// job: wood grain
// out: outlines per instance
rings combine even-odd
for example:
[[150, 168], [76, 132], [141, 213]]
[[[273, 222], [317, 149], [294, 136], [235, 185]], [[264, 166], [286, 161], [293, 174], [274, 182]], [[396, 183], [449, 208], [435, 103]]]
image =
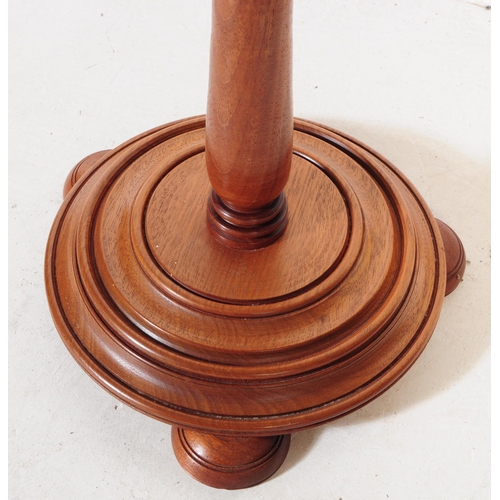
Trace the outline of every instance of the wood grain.
[[287, 181], [291, 165], [293, 125], [291, 68], [292, 58], [292, 0], [272, 0], [265, 2], [258, 0], [243, 1], [213, 0], [213, 10], [206, 139], [206, 169], [216, 195], [210, 199], [208, 219], [213, 236], [226, 245], [242, 249], [262, 248], [276, 241], [285, 230], [287, 221], [287, 205], [282, 193]]
[[[176, 170], [190, 169], [196, 177], [203, 163], [204, 121], [202, 116], [158, 128], [119, 147], [75, 186], [66, 198], [51, 233], [47, 255], [47, 288], [54, 319], [68, 347], [94, 378], [125, 402], [159, 419], [186, 428], [251, 435], [277, 435], [324, 422], [363, 405], [392, 384], [410, 367], [432, 334], [441, 308], [446, 284], [446, 256], [437, 223], [413, 187], [396, 168], [355, 141], [322, 125], [296, 120], [295, 127], [296, 175], [317, 177], [323, 182], [297, 182], [290, 200], [297, 199], [286, 237], [266, 249], [243, 252], [212, 241], [213, 249], [207, 250], [210, 234], [196, 218], [186, 219], [184, 195], [177, 198], [178, 210], [169, 209], [168, 224], [161, 219], [154, 195]], [[317, 185], [317, 197], [325, 197], [324, 183], [331, 183], [329, 199], [323, 202], [337, 214], [345, 212], [344, 223], [329, 213], [301, 224], [301, 209], [312, 196], [306, 191]], [[194, 280], [201, 270], [197, 265], [213, 255], [220, 259], [211, 270], [207, 260], [205, 281], [197, 285]], [[316, 255], [304, 276], [294, 277], [294, 272], [304, 255]], [[334, 233], [344, 226], [341, 242], [324, 242], [319, 236], [325, 229]], [[267, 259], [279, 268], [276, 272], [260, 270]], [[295, 247], [287, 260], [277, 245]], [[326, 243], [333, 252], [328, 259], [322, 258]], [[190, 185], [195, 199], [201, 180]], [[209, 275], [219, 280], [219, 284], [209, 284]], [[302, 239], [302, 232], [319, 237]], [[251, 286], [253, 276], [261, 275], [260, 279]], [[175, 261], [184, 271], [175, 271]], [[304, 240], [310, 249], [304, 254]]]
[[220, 488], [243, 488], [259, 483], [274, 473], [286, 457], [291, 433], [341, 417], [369, 402], [389, 388], [410, 368], [426, 346], [437, 323], [445, 295], [457, 286], [465, 268], [465, 253], [458, 237], [434, 216], [409, 180], [390, 161], [352, 137], [320, 124], [291, 118], [291, 1], [241, 1], [215, 0], [208, 115], [181, 120], [147, 131], [116, 148], [86, 157], [68, 176], [63, 203], [49, 235], [45, 269], [47, 295], [54, 322], [69, 351], [94, 380], [127, 405], [173, 426], [173, 447], [182, 466], [203, 483]]
[[229, 489], [238, 489], [250, 487], [262, 482], [271, 476], [281, 465], [286, 457], [290, 443], [290, 435], [285, 435], [273, 437], [241, 437], [214, 435], [172, 427], [172, 442], [175, 455], [185, 470], [198, 480], [211, 487]]

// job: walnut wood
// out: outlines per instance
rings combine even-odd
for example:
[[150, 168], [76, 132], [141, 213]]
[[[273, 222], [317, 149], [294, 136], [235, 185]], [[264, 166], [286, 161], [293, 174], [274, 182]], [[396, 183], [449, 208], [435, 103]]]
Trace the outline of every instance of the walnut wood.
[[[209, 115], [185, 119], [147, 131], [110, 151], [89, 156], [73, 169], [65, 185], [66, 195], [49, 236], [45, 269], [47, 296], [56, 327], [69, 351], [94, 380], [123, 402], [152, 417], [173, 425], [173, 447], [181, 465], [202, 483], [224, 488], [243, 488], [266, 480], [286, 458], [290, 433], [338, 418], [370, 402], [393, 384], [414, 364], [436, 327], [444, 298], [462, 277], [466, 258], [459, 238], [445, 225], [435, 219], [419, 193], [398, 169], [378, 153], [353, 138], [321, 124], [295, 119], [291, 139], [288, 135], [290, 84], [289, 2], [215, 1]], [[268, 55], [283, 47], [282, 59]], [[225, 68], [225, 58], [239, 62]]]
[[212, 435], [191, 430], [172, 427], [172, 442], [175, 455], [183, 468], [199, 481], [211, 487], [229, 489], [241, 489], [260, 483], [274, 474], [286, 458], [290, 443], [290, 435], [259, 437], [252, 437]]
[[455, 290], [463, 279], [466, 265], [466, 258], [464, 248], [461, 241], [457, 235], [448, 225], [437, 219], [438, 226], [444, 243], [446, 254], [446, 258], [447, 280], [445, 294], [446, 296]]
[[111, 150], [104, 150], [93, 153], [89, 155], [83, 159], [71, 170], [66, 179], [63, 189], [63, 197], [67, 197], [66, 196], [72, 188], [84, 174], [92, 168], [104, 155]]
[[214, 237], [224, 244], [238, 248], [254, 249], [269, 245], [278, 239], [285, 229], [287, 221], [287, 205], [282, 195], [291, 167], [293, 125], [291, 72], [292, 42], [291, 38], [292, 0], [272, 0], [265, 2], [258, 0], [235, 1], [231, 0], [213, 0], [212, 33], [206, 137], [206, 164], [209, 177], [217, 196], [210, 198], [208, 223]]
[[142, 134], [107, 154], [104, 161], [98, 161], [66, 196], [49, 238], [46, 269], [47, 293], [55, 323], [70, 352], [93, 378], [122, 401], [147, 414], [179, 427], [216, 435], [249, 436], [275, 436], [318, 425], [362, 406], [391, 386], [411, 366], [425, 346], [437, 322], [446, 287], [446, 256], [438, 225], [416, 190], [392, 164], [357, 141], [323, 126], [300, 120], [295, 121], [294, 160], [286, 192], [290, 205], [290, 227], [276, 243], [260, 250], [244, 251], [225, 247], [214, 240], [204, 222], [205, 201], [211, 189], [204, 167], [204, 117], [198, 117], [170, 124]]

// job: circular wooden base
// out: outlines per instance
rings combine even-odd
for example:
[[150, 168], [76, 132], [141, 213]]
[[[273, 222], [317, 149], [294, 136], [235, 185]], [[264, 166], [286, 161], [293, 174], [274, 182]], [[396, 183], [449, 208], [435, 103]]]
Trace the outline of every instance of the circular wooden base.
[[173, 427], [172, 432], [172, 441], [174, 452], [179, 462], [187, 472], [199, 481], [211, 487], [229, 489], [239, 489], [249, 487], [262, 482], [275, 473], [286, 458], [290, 443], [290, 435], [286, 435], [262, 437], [251, 437], [219, 436]]
[[[67, 194], [50, 234], [46, 257], [46, 285], [50, 307], [60, 335], [73, 356], [96, 381], [122, 401], [146, 414], [184, 430], [173, 439], [185, 467], [201, 480], [220, 487], [242, 487], [250, 465], [252, 483], [262, 480], [279, 466], [286, 453], [284, 445], [257, 467], [272, 445], [250, 461], [237, 457], [228, 476], [224, 470], [232, 438], [251, 443], [275, 443], [275, 437], [335, 419], [369, 402], [395, 383], [412, 365], [426, 345], [437, 323], [446, 289], [462, 275], [465, 258], [458, 239], [437, 222], [410, 182], [388, 161], [359, 142], [327, 127], [301, 120], [295, 121], [293, 162], [285, 192], [288, 209], [287, 227], [273, 244], [247, 251], [225, 245], [215, 237], [206, 223], [212, 194], [205, 167], [205, 118], [195, 117], [150, 130], [113, 150], [85, 159], [85, 172], [69, 176]], [[205, 439], [202, 453], [195, 446], [199, 434], [223, 437]], [[206, 458], [216, 439], [218, 453]]]

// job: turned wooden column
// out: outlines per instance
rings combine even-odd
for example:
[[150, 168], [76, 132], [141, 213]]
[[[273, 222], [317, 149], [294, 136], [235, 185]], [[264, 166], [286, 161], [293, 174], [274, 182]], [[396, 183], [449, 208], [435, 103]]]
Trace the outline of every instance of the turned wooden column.
[[287, 204], [283, 191], [291, 168], [293, 132], [291, 65], [292, 61], [292, 0], [286, 0], [213, 0], [213, 12], [208, 103], [206, 121], [206, 161], [209, 178], [214, 190], [209, 201], [208, 223], [214, 237], [226, 245], [246, 249], [261, 248], [278, 239], [287, 225]]

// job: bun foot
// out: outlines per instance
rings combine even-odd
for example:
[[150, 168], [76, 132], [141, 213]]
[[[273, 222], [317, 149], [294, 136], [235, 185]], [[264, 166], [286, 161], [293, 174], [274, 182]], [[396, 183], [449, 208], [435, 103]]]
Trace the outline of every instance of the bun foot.
[[285, 435], [262, 437], [251, 437], [219, 436], [182, 428], [172, 427], [172, 442], [175, 455], [182, 467], [197, 480], [209, 486], [229, 490], [246, 488], [262, 482], [274, 474], [279, 468], [285, 459], [290, 445], [290, 435]]
[[466, 258], [464, 248], [461, 241], [457, 235], [448, 225], [437, 219], [438, 226], [444, 243], [446, 258], [447, 280], [446, 284], [445, 297], [455, 290], [463, 279], [466, 263]]
[[66, 179], [63, 190], [63, 197], [66, 197], [69, 192], [79, 179], [89, 170], [93, 167], [100, 158], [111, 150], [103, 150], [91, 154], [87, 156], [83, 159], [71, 170]]

